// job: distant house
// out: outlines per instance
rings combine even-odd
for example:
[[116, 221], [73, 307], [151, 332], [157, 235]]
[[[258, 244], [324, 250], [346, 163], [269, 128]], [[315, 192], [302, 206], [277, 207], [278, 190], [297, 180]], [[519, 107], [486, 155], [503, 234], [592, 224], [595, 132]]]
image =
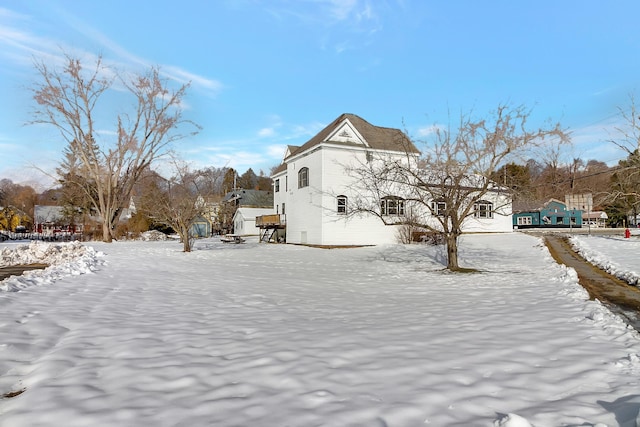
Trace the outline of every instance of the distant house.
[[587, 225], [598, 228], [605, 228], [607, 224], [608, 216], [606, 212], [602, 211], [593, 211], [589, 212], [583, 213], [583, 217], [585, 225]]
[[34, 227], [33, 231], [47, 238], [54, 238], [60, 235], [71, 235], [83, 232], [83, 224], [74, 223], [64, 212], [64, 208], [60, 206], [54, 206], [36, 205], [34, 208]]
[[[82, 213], [80, 209], [76, 208], [77, 213], [70, 216], [71, 208], [66, 208], [66, 213], [64, 207], [60, 206], [36, 205], [34, 208], [34, 232], [41, 234], [45, 237], [54, 237], [59, 234], [69, 235], [80, 233], [90, 233], [96, 226], [102, 222], [102, 218], [93, 211], [90, 213]], [[132, 196], [128, 206], [121, 208], [119, 219], [119, 223], [125, 223], [131, 219], [136, 213], [136, 207]]]
[[219, 204], [216, 210], [216, 217], [215, 232], [222, 234], [232, 232], [234, 228], [233, 220], [235, 213], [238, 208], [271, 208], [273, 205], [273, 194], [271, 191], [240, 189], [235, 190], [228, 192]]
[[53, 234], [55, 230], [67, 229], [68, 222], [64, 217], [63, 208], [60, 206], [53, 206], [35, 205], [34, 210], [34, 233]]
[[233, 230], [234, 234], [245, 235], [260, 235], [260, 229], [256, 225], [256, 217], [273, 214], [274, 210], [271, 208], [241, 208], [236, 209], [233, 219]]
[[565, 228], [574, 227], [578, 228], [582, 227], [583, 221], [582, 210], [574, 209], [569, 210], [564, 202], [556, 199], [551, 199], [541, 206], [533, 208], [516, 203], [514, 203], [513, 214], [513, 227], [518, 229], [541, 228]]

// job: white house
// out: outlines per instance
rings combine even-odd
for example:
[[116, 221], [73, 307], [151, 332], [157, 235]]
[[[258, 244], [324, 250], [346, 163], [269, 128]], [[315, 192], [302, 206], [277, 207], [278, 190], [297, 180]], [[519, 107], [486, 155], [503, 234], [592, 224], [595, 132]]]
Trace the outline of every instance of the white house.
[[[368, 214], [349, 215], [349, 201], [359, 196], [353, 193], [355, 179], [345, 172], [347, 165], [363, 165], [375, 157], [406, 159], [408, 154], [416, 156], [420, 153], [401, 130], [374, 126], [354, 114], [343, 114], [300, 147], [289, 146], [282, 163], [272, 175], [274, 190], [274, 213], [286, 215], [286, 243], [324, 245], [372, 245], [398, 242], [399, 225], [385, 225], [378, 217]], [[467, 221], [465, 231], [490, 232], [512, 232], [510, 201], [494, 201], [506, 215], [493, 215], [492, 209]], [[382, 211], [382, 215], [401, 216], [406, 215], [404, 201], [396, 194], [388, 194], [376, 203]], [[490, 202], [481, 208], [486, 209]]]
[[589, 212], [583, 212], [582, 217], [583, 215], [583, 223], [587, 224], [587, 225], [599, 228], [605, 228], [607, 223], [608, 217], [607, 213], [603, 211], [591, 211]]
[[234, 234], [243, 235], [260, 235], [260, 229], [256, 225], [256, 217], [260, 216], [273, 214], [273, 209], [261, 208], [247, 208], [240, 207], [236, 211], [233, 217], [233, 222]]

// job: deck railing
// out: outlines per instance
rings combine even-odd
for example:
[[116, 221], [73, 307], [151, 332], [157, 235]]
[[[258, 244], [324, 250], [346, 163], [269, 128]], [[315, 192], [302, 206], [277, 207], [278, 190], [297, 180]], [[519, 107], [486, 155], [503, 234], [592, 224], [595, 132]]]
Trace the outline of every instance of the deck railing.
[[286, 216], [283, 214], [272, 214], [268, 215], [264, 215], [256, 217], [256, 226], [260, 228], [278, 227], [282, 227], [286, 225]]

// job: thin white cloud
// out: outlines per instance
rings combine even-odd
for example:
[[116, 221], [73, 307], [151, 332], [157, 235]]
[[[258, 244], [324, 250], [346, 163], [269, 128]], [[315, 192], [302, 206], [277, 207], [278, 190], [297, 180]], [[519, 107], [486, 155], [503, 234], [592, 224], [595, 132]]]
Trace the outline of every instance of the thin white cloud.
[[206, 164], [210, 166], [219, 167], [230, 167], [239, 170], [245, 170], [249, 168], [258, 169], [264, 168], [259, 165], [263, 165], [265, 169], [270, 166], [265, 163], [265, 159], [260, 152], [258, 153], [246, 151], [233, 151], [226, 153], [219, 153], [215, 156], [211, 156], [206, 159]]
[[[334, 19], [341, 21], [346, 19], [350, 17], [358, 6], [358, 0], [328, 0], [327, 2], [332, 15]], [[358, 15], [357, 11], [355, 14]]]
[[258, 136], [261, 137], [273, 137], [276, 133], [275, 129], [271, 128], [263, 128], [258, 131]]
[[23, 185], [28, 185], [35, 189], [36, 191], [41, 192], [47, 189], [52, 188], [57, 185], [56, 178], [50, 174], [44, 171], [46, 169], [38, 167], [21, 165], [20, 167], [14, 167], [4, 168], [0, 177], [0, 179], [10, 179], [12, 182]]
[[48, 62], [53, 62], [51, 56], [50, 52], [56, 50], [60, 51], [60, 46], [46, 38], [37, 36], [29, 32], [14, 28], [9, 24], [0, 19], [0, 55], [10, 61], [4, 65], [5, 67], [9, 65], [16, 65], [19, 67], [32, 66], [34, 57], [41, 58], [46, 58]]
[[[301, 145], [314, 135], [326, 125], [318, 122], [302, 125], [292, 125], [284, 123], [279, 115], [270, 115], [266, 117], [270, 122], [270, 126], [264, 127], [254, 133], [255, 137], [250, 137], [245, 139], [219, 140], [208, 143], [201, 143], [196, 146], [184, 147], [179, 150], [185, 158], [196, 163], [200, 167], [232, 167], [240, 171], [252, 167], [255, 171], [262, 170], [268, 173], [271, 168], [280, 164], [286, 150], [287, 142], [291, 141], [296, 145]], [[270, 140], [274, 143], [264, 143]]]
[[370, 0], [282, 0], [269, 3], [264, 10], [280, 22], [297, 22], [306, 27], [319, 31], [318, 38], [319, 47], [324, 50], [329, 49], [339, 54], [349, 50], [353, 50], [370, 44], [370, 37], [382, 28], [382, 21], [381, 14], [377, 11], [378, 3]]
[[441, 131], [445, 130], [447, 128], [443, 125], [439, 125], [435, 124], [437, 125], [431, 125], [426, 127], [422, 127], [417, 130], [417, 135], [420, 137], [429, 137], [436, 134]]
[[617, 161], [627, 157], [627, 153], [612, 142], [614, 140], [620, 140], [621, 136], [620, 129], [624, 129], [627, 125], [621, 117], [617, 116], [604, 121], [594, 124], [577, 128], [571, 130], [571, 140], [577, 157], [587, 161], [593, 159], [602, 161], [610, 165], [617, 164]]
[[277, 159], [282, 159], [285, 153], [286, 149], [286, 145], [276, 144], [274, 145], [269, 145], [267, 148], [267, 154], [270, 158]]
[[217, 80], [211, 79], [195, 74], [189, 72], [181, 68], [173, 66], [162, 66], [160, 70], [175, 80], [184, 83], [191, 82], [193, 86], [198, 86], [212, 91], [217, 93], [224, 88], [223, 84]]
[[279, 137], [278, 129], [282, 128], [283, 124], [282, 120], [280, 116], [276, 114], [268, 114], [266, 118], [268, 125], [258, 130], [257, 135], [260, 139]]
[[[298, 139], [306, 137], [311, 137], [315, 135], [327, 125], [326, 123], [312, 122], [312, 123], [300, 125], [296, 125], [291, 128], [287, 136], [282, 139]], [[303, 143], [307, 141], [302, 141]]]
[[17, 144], [11, 143], [6, 143], [0, 142], [0, 151], [7, 153], [11, 151], [13, 151], [17, 152], [23, 148], [22, 146]]
[[[79, 56], [87, 62], [92, 64], [96, 59], [96, 54], [71, 47], [61, 41], [37, 35], [31, 31], [16, 28], [15, 25], [31, 19], [23, 15], [19, 15], [7, 9], [0, 8], [0, 55], [10, 59], [19, 66], [31, 65], [34, 58], [41, 59], [47, 63], [63, 63], [61, 56], [64, 52]], [[68, 25], [86, 38], [94, 41], [113, 54], [114, 59], [109, 61], [111, 65], [123, 72], [131, 71], [136, 72], [141, 68], [148, 68], [152, 65], [151, 61], [136, 55], [114, 42], [108, 37], [64, 10], [56, 11]], [[174, 65], [161, 65], [160, 70], [165, 76], [182, 84], [190, 82], [194, 90], [201, 90], [214, 96], [223, 88], [223, 84], [216, 80], [190, 72]], [[30, 23], [31, 27], [37, 28], [38, 23]]]

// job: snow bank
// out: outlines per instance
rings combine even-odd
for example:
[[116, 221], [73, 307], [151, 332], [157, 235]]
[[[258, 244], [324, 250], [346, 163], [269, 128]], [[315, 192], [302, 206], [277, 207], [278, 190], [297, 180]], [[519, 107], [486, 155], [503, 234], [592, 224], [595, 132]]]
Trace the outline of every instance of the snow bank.
[[147, 231], [142, 233], [140, 237], [140, 240], [145, 241], [164, 241], [168, 239], [167, 235], [159, 231], [153, 230], [149, 231]]
[[575, 250], [584, 258], [591, 263], [632, 285], [640, 286], [640, 240], [634, 237], [626, 239], [618, 236], [571, 236], [570, 242]]
[[101, 261], [103, 254], [96, 252], [93, 248], [85, 246], [79, 242], [55, 243], [48, 243], [35, 241], [28, 244], [9, 245], [0, 249], [0, 268], [9, 266], [35, 264], [45, 264], [50, 266], [43, 270], [26, 271], [22, 276], [12, 276], [0, 282], [0, 291], [13, 292], [21, 290], [33, 285], [47, 284], [66, 276], [83, 274], [92, 272]]

